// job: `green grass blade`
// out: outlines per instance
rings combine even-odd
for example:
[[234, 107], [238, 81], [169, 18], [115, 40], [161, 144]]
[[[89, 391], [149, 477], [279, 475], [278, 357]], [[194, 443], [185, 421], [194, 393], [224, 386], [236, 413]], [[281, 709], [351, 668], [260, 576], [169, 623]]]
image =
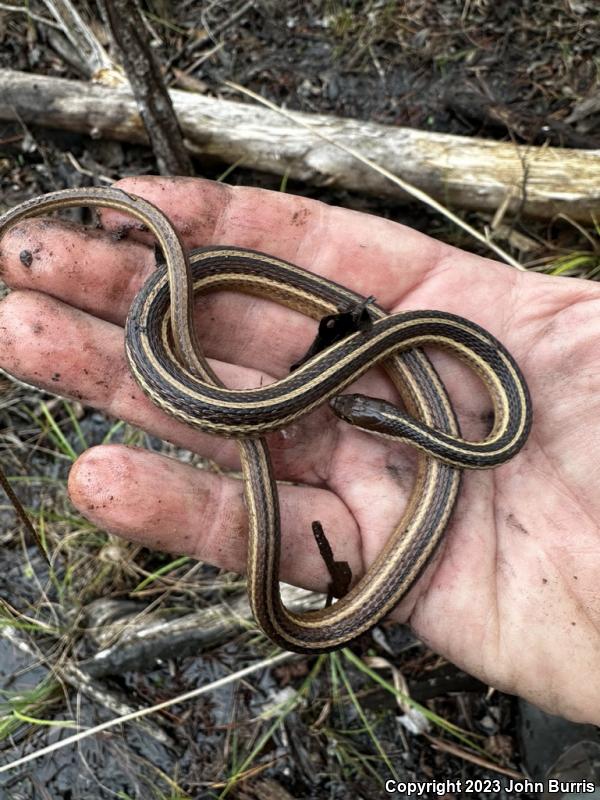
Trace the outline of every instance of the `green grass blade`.
[[179, 567], [189, 562], [191, 558], [187, 556], [183, 556], [172, 561], [156, 570], [141, 581], [132, 591], [132, 593], [138, 592], [145, 588], [159, 578], [164, 575], [173, 571]]
[[491, 758], [490, 754], [485, 751], [469, 738], [467, 734], [462, 729], [446, 720], [428, 709], [402, 692], [398, 691], [395, 687], [383, 678], [375, 671], [370, 668], [349, 649], [345, 648], [342, 652], [346, 659], [352, 663], [355, 667], [361, 671], [396, 697], [400, 698], [403, 702], [422, 713], [431, 723], [442, 729], [455, 738], [487, 758]]
[[13, 713], [16, 718], [21, 721], [36, 725], [70, 729], [78, 729], [79, 727], [75, 721], [69, 720], [49, 720], [32, 717], [17, 710], [18, 709], [13, 709]]
[[[46, 403], [42, 403], [41, 406], [43, 416], [50, 427], [48, 434], [59, 450], [73, 461], [77, 459], [77, 454], [64, 435], [49, 409]], [[41, 425], [40, 420], [35, 421]]]
[[353, 690], [350, 682], [337, 653], [332, 653], [330, 657], [334, 663], [352, 703], [362, 722], [367, 733], [379, 755], [386, 766], [389, 773], [396, 781], [399, 781], [399, 777], [381, 744], [364, 711]]
[[63, 402], [63, 406], [71, 422], [77, 438], [80, 443], [83, 451], [84, 450], [88, 449], [89, 445], [79, 423], [79, 421], [74, 412], [72, 405], [69, 401], [65, 400]]

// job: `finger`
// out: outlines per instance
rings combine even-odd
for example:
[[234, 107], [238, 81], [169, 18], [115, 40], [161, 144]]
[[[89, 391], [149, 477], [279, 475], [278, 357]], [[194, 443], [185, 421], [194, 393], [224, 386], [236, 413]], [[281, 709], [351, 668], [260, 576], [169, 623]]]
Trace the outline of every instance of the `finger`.
[[[90, 231], [58, 221], [32, 219], [24, 221], [8, 231], [1, 244], [0, 266], [4, 280], [13, 288], [31, 288], [44, 292], [106, 320], [123, 324], [132, 299], [155, 266], [153, 250], [139, 243], [119, 240], [112, 234], [95, 230]], [[288, 374], [290, 366], [306, 352], [316, 332], [315, 322], [274, 303], [229, 292], [197, 299], [195, 315], [199, 339], [207, 356], [280, 377]], [[372, 391], [391, 400], [396, 396], [388, 387], [388, 383], [379, 377], [379, 387], [373, 386]]]
[[[156, 267], [153, 249], [138, 242], [123, 240], [105, 231], [89, 230], [61, 221], [30, 219], [23, 222], [9, 230], [1, 242], [0, 259], [0, 274], [12, 289], [33, 289], [44, 292], [103, 319], [123, 325], [132, 300], [146, 279]], [[315, 335], [316, 324], [301, 314], [293, 312], [274, 303], [230, 292], [221, 292], [197, 299], [195, 315], [199, 339], [207, 356], [243, 366], [270, 371], [273, 375], [282, 376], [289, 372], [290, 365], [304, 355]]]
[[[72, 467], [68, 485], [71, 499], [80, 512], [101, 528], [154, 549], [188, 554], [222, 568], [242, 573], [246, 570], [247, 538], [247, 518], [241, 481], [194, 468], [168, 458], [123, 446], [114, 445], [93, 448], [81, 456]], [[282, 534], [281, 579], [319, 591], [327, 590], [329, 577], [311, 532], [311, 522], [317, 518], [322, 524], [337, 560], [347, 560], [355, 577], [364, 572], [360, 559], [360, 537], [354, 520], [344, 504], [332, 492], [313, 488], [284, 485], [279, 490], [282, 518]]]
[[[211, 436], [176, 421], [148, 400], [132, 376], [125, 358], [122, 328], [73, 308], [45, 295], [32, 292], [13, 292], [0, 305], [0, 367], [24, 381], [38, 385], [52, 392], [71, 397], [138, 426], [164, 439], [215, 460], [224, 467], [238, 467], [237, 447], [234, 442]], [[329, 462], [326, 453], [334, 446], [335, 432], [332, 413], [325, 407], [309, 417], [268, 438], [279, 477], [307, 482], [321, 482], [323, 477], [313, 465]], [[271, 375], [212, 361], [215, 370], [229, 386], [259, 385], [273, 381]]]

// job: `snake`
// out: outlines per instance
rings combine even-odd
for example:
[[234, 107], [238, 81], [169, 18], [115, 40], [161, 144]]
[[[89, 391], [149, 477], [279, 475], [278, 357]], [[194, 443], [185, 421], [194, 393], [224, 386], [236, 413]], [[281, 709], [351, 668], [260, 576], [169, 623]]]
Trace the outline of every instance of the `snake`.
[[[514, 358], [494, 336], [475, 323], [455, 314], [431, 310], [388, 313], [374, 302], [326, 278], [271, 255], [226, 244], [187, 251], [177, 231], [163, 212], [142, 197], [111, 187], [88, 187], [56, 191], [21, 203], [0, 216], [0, 235], [23, 218], [80, 205], [114, 209], [133, 217], [154, 236], [161, 253], [160, 262], [133, 299], [125, 324], [125, 355], [134, 378], [153, 403], [180, 422], [210, 434], [235, 439], [239, 449], [248, 521], [247, 584], [250, 606], [259, 627], [278, 646], [301, 653], [319, 653], [341, 648], [372, 628], [403, 600], [438, 551], [459, 493], [462, 470], [497, 467], [516, 455], [526, 442], [532, 423], [532, 406], [527, 384]], [[415, 445], [419, 454], [412, 493], [401, 517], [380, 552], [363, 576], [337, 601], [319, 610], [299, 613], [285, 607], [280, 596], [279, 579], [281, 532], [278, 492], [265, 435], [284, 429], [326, 402], [340, 419], [376, 435]], [[319, 321], [361, 306], [367, 309], [369, 323], [307, 357], [294, 371], [272, 383], [249, 389], [227, 389], [204, 356], [192, 321], [195, 296], [225, 289], [271, 300]], [[422, 347], [440, 347], [460, 359], [483, 380], [493, 403], [494, 421], [487, 438], [477, 443], [461, 437], [454, 408], [434, 367]], [[402, 407], [358, 394], [339, 393], [377, 363], [381, 363], [400, 396]]]

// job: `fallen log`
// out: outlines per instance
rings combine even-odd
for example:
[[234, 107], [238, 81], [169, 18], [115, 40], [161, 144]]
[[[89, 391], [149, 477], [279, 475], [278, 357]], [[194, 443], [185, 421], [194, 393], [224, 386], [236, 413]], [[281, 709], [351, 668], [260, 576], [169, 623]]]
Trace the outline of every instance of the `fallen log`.
[[[110, 623], [91, 627], [101, 633], [96, 636], [101, 649], [93, 656], [77, 664], [84, 675], [95, 678], [112, 674], [119, 674], [132, 669], [146, 669], [158, 659], [172, 657], [175, 653], [179, 657], [197, 655], [237, 635], [247, 626], [251, 626], [252, 613], [246, 595], [234, 599], [229, 603], [220, 603], [177, 618], [167, 619], [157, 615], [136, 620], [139, 610], [135, 614], [122, 603], [126, 615]], [[325, 596], [282, 583], [281, 592], [283, 605], [298, 613], [315, 610], [323, 606]], [[92, 619], [100, 617], [113, 602], [101, 600], [94, 603], [95, 608], [87, 610]]]
[[[343, 144], [354, 149], [451, 207], [527, 215], [549, 219], [560, 213], [585, 223], [600, 215], [600, 152], [546, 147], [534, 147], [389, 126], [365, 121], [296, 113], [298, 117]], [[195, 154], [215, 157], [228, 164], [235, 163], [319, 185], [328, 185], [405, 201], [407, 195], [396, 185], [341, 150], [283, 116], [268, 109], [172, 89], [170, 93], [189, 151]], [[0, 118], [83, 133], [94, 137], [136, 142], [148, 142], [130, 90], [2, 69], [0, 73]]]

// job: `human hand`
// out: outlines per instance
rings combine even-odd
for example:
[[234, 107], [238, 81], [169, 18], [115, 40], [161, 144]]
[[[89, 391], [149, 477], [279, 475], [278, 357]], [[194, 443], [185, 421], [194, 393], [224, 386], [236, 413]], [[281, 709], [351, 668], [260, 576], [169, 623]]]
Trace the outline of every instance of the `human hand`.
[[[387, 310], [440, 309], [468, 317], [496, 335], [514, 355], [528, 382], [534, 405], [534, 427], [526, 447], [513, 461], [493, 471], [467, 472], [441, 554], [393, 616], [406, 621], [435, 650], [495, 687], [522, 695], [549, 711], [600, 724], [600, 682], [596, 668], [600, 647], [600, 598], [596, 587], [594, 558], [599, 540], [600, 502], [595, 491], [600, 371], [594, 365], [600, 289], [590, 282], [526, 274], [449, 247], [394, 223], [291, 196], [191, 179], [137, 178], [119, 182], [121, 188], [151, 200], [168, 214], [190, 247], [227, 243], [262, 250], [329, 277], [377, 301]], [[183, 427], [150, 404], [132, 378], [124, 358], [122, 327], [131, 299], [155, 265], [151, 242], [131, 221], [108, 210], [101, 215], [106, 231], [85, 231], [60, 221], [26, 220], [7, 233], [0, 247], [1, 276], [16, 290], [0, 306], [0, 366], [24, 380], [81, 400], [214, 460], [225, 469], [237, 467], [237, 445]], [[330, 580], [312, 537], [311, 521], [321, 520], [337, 559], [348, 561], [355, 576], [362, 574], [384, 544], [410, 493], [414, 457], [409, 449], [356, 431], [323, 409], [269, 439], [277, 477], [302, 484], [280, 486], [283, 534], [282, 579], [322, 591]], [[241, 573], [245, 567], [246, 517], [239, 480], [205, 472], [157, 455], [116, 445], [88, 450], [73, 466], [68, 487], [75, 506], [98, 526], [151, 547], [184, 553]], [[314, 323], [277, 305], [246, 296], [221, 293], [198, 301], [198, 337], [217, 372], [230, 387], [256, 386], [285, 374], [314, 338]], [[483, 439], [492, 404], [479, 382], [448, 356], [434, 353], [434, 361], [446, 385], [467, 438]], [[394, 391], [384, 376], [375, 370], [357, 381], [357, 391], [394, 401]], [[19, 258], [25, 249], [34, 255], [30, 267]], [[125, 227], [133, 229], [130, 238], [113, 235]]]

